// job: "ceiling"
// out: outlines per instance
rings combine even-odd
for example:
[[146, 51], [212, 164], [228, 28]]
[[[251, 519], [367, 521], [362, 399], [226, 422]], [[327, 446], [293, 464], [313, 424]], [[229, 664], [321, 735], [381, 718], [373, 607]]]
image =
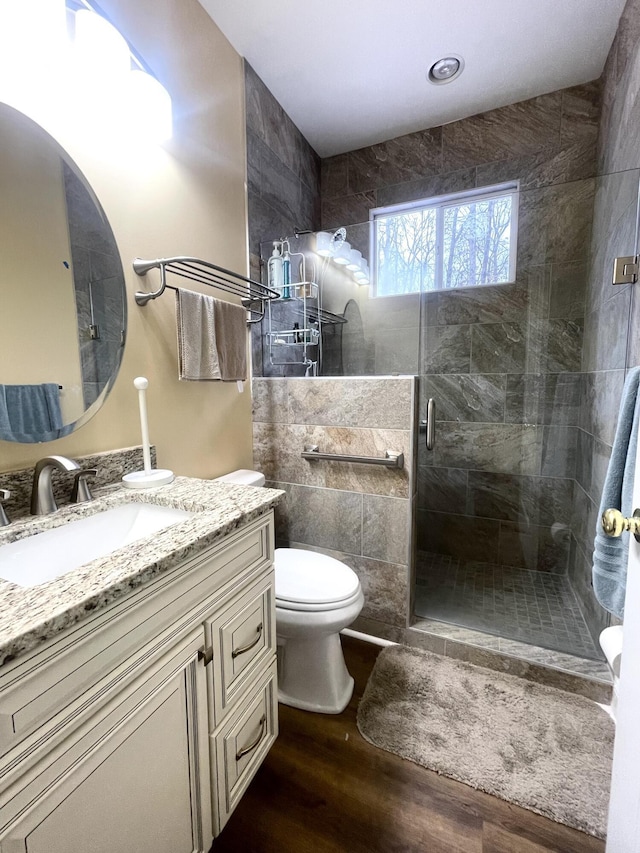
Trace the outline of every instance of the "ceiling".
[[[365, 146], [420, 129], [441, 125], [467, 116], [597, 78], [601, 73], [626, 0], [427, 0], [321, 0], [199, 0], [238, 52], [245, 57], [320, 156], [324, 157]], [[463, 58], [465, 66], [459, 78], [445, 85], [432, 85], [425, 76], [434, 61], [452, 53]]]

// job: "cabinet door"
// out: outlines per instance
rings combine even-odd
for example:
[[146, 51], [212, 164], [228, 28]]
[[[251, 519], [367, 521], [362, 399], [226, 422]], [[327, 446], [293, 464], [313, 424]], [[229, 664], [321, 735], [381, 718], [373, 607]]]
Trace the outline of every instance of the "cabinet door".
[[4, 834], [0, 846], [2, 853], [139, 853], [191, 853], [209, 850], [212, 840], [209, 777], [206, 755], [206, 694], [203, 665], [196, 660], [199, 637], [189, 645], [187, 662], [174, 654], [117, 708], [101, 718], [71, 749], [44, 768], [39, 781], [46, 786], [34, 803], [28, 803], [28, 791], [22, 814]]

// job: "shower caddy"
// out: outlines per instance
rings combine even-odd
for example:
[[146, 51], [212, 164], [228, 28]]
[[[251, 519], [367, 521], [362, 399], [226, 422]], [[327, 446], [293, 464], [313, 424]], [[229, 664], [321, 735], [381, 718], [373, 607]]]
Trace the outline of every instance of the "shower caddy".
[[[266, 315], [267, 329], [265, 336], [267, 341], [271, 366], [289, 366], [293, 364], [302, 364], [310, 374], [316, 375], [319, 359], [318, 353], [321, 346], [321, 325], [326, 324], [342, 324], [346, 322], [345, 318], [322, 309], [319, 284], [307, 277], [307, 264], [304, 252], [291, 252], [289, 239], [285, 238], [271, 243], [279, 252], [279, 259], [288, 259], [290, 274], [287, 281], [275, 287], [269, 282], [269, 289], [275, 289], [278, 293], [278, 298], [268, 301], [266, 305]], [[277, 329], [278, 321], [272, 309], [279, 304], [288, 304], [292, 306], [290, 327]], [[293, 347], [293, 358], [286, 358], [284, 353], [291, 353]], [[264, 267], [268, 269], [268, 263], [263, 260]]]

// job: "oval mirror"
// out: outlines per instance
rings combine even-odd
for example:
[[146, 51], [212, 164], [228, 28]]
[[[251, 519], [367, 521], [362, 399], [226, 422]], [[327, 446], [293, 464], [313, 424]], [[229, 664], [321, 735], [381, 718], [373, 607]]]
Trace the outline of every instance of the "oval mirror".
[[0, 440], [28, 443], [48, 441], [67, 435], [90, 419], [105, 401], [121, 365], [126, 329], [126, 294], [122, 265], [113, 233], [95, 194], [77, 166], [55, 140], [31, 119], [5, 104], [0, 104], [0, 285], [1, 292], [0, 329]]

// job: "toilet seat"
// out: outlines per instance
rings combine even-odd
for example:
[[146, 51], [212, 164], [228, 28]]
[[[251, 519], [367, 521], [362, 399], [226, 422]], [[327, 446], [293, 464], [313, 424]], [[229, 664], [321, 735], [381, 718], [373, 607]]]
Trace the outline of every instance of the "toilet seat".
[[275, 550], [275, 575], [276, 607], [283, 609], [301, 611], [325, 611], [349, 606], [356, 601], [361, 593], [360, 583], [356, 574], [345, 564], [327, 555], [301, 549], [280, 548]]
[[276, 596], [275, 604], [277, 610], [282, 610], [306, 612], [326, 612], [339, 609], [346, 608], [356, 602], [361, 594], [360, 588], [357, 592], [347, 599], [319, 604], [311, 603], [304, 603], [281, 599]]

